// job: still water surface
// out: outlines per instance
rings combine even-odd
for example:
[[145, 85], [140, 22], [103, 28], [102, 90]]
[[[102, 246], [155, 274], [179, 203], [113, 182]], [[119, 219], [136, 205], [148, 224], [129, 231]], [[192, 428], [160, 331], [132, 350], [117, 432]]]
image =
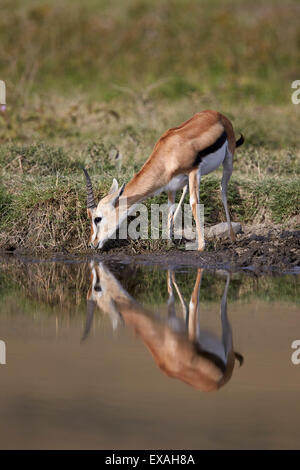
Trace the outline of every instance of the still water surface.
[[90, 263], [2, 263], [0, 271], [0, 339], [6, 342], [6, 365], [0, 365], [0, 449], [96, 448], [101, 449], [169, 449], [300, 448], [300, 366], [292, 363], [292, 342], [300, 337], [299, 280], [294, 276], [256, 278], [248, 274], [196, 269], [165, 269], [122, 264], [106, 265], [94, 261]]

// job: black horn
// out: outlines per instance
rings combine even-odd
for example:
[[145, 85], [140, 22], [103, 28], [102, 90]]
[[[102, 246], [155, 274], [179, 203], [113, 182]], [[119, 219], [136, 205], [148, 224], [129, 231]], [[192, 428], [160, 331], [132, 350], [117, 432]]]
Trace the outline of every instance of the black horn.
[[87, 197], [87, 208], [89, 209], [93, 209], [97, 206], [96, 205], [93, 192], [92, 183], [88, 173], [86, 169], [84, 167], [83, 170], [85, 174], [86, 179]]

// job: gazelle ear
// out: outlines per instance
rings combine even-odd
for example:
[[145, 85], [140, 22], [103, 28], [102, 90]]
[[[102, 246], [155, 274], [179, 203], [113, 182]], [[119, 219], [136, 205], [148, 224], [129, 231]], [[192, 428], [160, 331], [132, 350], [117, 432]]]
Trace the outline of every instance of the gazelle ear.
[[118, 189], [118, 183], [116, 179], [114, 177], [112, 185], [109, 191], [109, 194], [111, 194], [117, 191]]
[[119, 189], [117, 194], [113, 200], [112, 199], [112, 204], [115, 206], [118, 201], [120, 197], [123, 193], [125, 188], [125, 183], [123, 183], [123, 184]]

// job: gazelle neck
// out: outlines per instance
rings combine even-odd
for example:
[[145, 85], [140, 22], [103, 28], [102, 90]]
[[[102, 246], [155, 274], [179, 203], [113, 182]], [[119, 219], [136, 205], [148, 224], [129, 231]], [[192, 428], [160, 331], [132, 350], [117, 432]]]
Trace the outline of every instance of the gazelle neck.
[[149, 158], [138, 173], [134, 175], [132, 179], [127, 183], [124, 190], [123, 197], [127, 197], [127, 207], [130, 208], [134, 204], [141, 202], [148, 197], [152, 195], [161, 188], [168, 182], [168, 178], [164, 170], [161, 166], [158, 161], [155, 161], [155, 154], [151, 154]]

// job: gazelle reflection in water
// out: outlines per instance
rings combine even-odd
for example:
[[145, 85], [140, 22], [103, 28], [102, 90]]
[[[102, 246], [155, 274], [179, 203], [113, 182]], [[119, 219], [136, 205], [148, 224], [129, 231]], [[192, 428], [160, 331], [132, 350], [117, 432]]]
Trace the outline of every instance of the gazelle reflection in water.
[[[87, 296], [87, 317], [83, 340], [88, 336], [91, 327], [94, 311], [96, 306], [109, 315], [112, 321], [113, 327], [116, 328], [120, 322], [133, 329], [150, 351], [159, 368], [170, 377], [177, 378], [201, 391], [215, 391], [227, 383], [231, 378], [236, 358], [242, 366], [243, 358], [240, 354], [234, 352], [231, 327], [227, 315], [227, 297], [230, 280], [230, 275], [226, 272], [226, 282], [221, 302], [220, 312], [222, 331], [222, 339], [209, 332], [201, 330], [199, 318], [199, 301], [201, 281], [204, 269], [198, 269], [196, 279], [189, 306], [185, 302], [177, 285], [174, 272], [168, 270], [168, 322], [164, 321], [156, 314], [147, 311], [133, 298], [126, 291], [119, 282], [104, 264], [91, 262], [91, 284]], [[182, 319], [176, 315], [175, 307], [174, 286], [179, 297], [182, 308]]]

